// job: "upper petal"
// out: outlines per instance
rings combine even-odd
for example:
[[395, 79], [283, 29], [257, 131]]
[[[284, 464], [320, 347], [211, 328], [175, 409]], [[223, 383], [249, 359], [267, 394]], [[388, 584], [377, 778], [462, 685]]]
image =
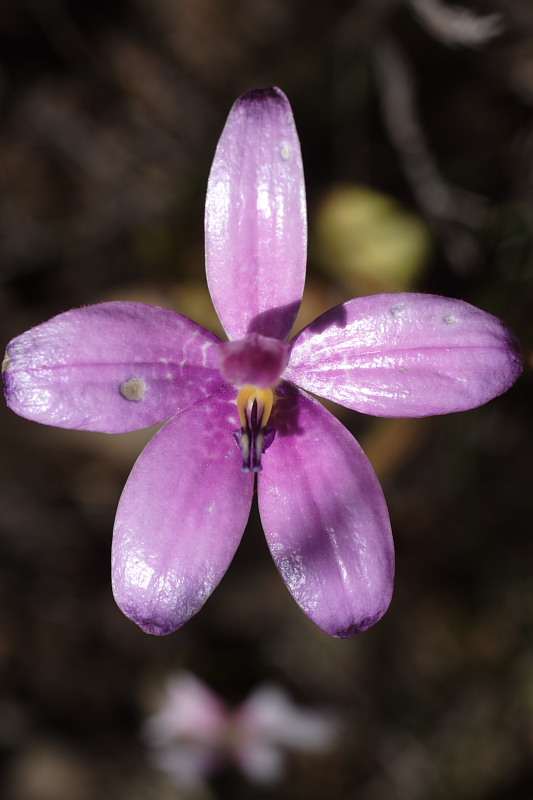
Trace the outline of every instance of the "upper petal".
[[241, 473], [240, 452], [233, 438], [233, 431], [239, 427], [234, 390], [224, 386], [219, 392], [182, 412], [168, 422], [154, 437], [137, 460], [124, 489], [117, 512], [112, 553], [113, 589], [116, 601], [125, 614], [149, 633], [166, 634], [177, 629], [199, 610], [219, 582], [229, 565], [241, 538], [248, 518], [254, 482], [253, 475]]
[[232, 108], [217, 147], [208, 183], [205, 224], [207, 280], [215, 308], [230, 339], [239, 339], [252, 332], [284, 340], [291, 331], [300, 305], [305, 277], [307, 231], [304, 176], [299, 142], [289, 102], [278, 88], [252, 90], [236, 101]]
[[275, 562], [286, 584], [303, 611], [325, 632], [333, 636], [347, 637], [370, 627], [384, 614], [390, 602], [393, 587], [394, 553], [388, 512], [379, 482], [362, 449], [341, 423], [315, 400], [286, 384], [279, 389], [281, 394], [275, 408], [276, 437], [263, 457], [263, 472], [259, 474], [258, 491], [260, 513], [268, 544]]
[[425, 294], [404, 293], [379, 295], [356, 298], [327, 312], [298, 334], [294, 341], [285, 377], [307, 390], [359, 411], [379, 416], [415, 417], [459, 411], [479, 406], [507, 390], [522, 372], [522, 360], [515, 336], [501, 320], [463, 301]]
[[17, 414], [39, 422], [60, 427], [115, 433], [139, 429], [162, 421], [216, 390], [224, 381], [218, 369], [217, 337], [190, 320], [171, 310], [133, 302], [108, 302], [65, 312], [15, 338], [8, 344], [3, 376], [7, 403]]

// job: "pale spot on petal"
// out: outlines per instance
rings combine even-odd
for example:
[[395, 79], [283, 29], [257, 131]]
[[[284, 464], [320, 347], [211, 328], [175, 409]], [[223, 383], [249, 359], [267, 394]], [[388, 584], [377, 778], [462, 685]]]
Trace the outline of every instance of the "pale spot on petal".
[[455, 316], [451, 315], [448, 315], [444, 317], [443, 320], [446, 324], [453, 324], [457, 322], [457, 318]]
[[10, 365], [11, 361], [10, 356], [6, 353], [3, 360], [1, 370], [2, 374], [7, 370]]
[[147, 386], [143, 378], [136, 377], [128, 380], [121, 384], [120, 388], [120, 392], [125, 399], [132, 401], [140, 401], [145, 395], [147, 391]]
[[285, 160], [289, 160], [292, 154], [292, 149], [291, 145], [287, 142], [283, 142], [280, 147], [280, 154], [282, 159]]
[[405, 303], [399, 303], [391, 308], [390, 311], [394, 318], [398, 318], [398, 317], [402, 316], [405, 307]]

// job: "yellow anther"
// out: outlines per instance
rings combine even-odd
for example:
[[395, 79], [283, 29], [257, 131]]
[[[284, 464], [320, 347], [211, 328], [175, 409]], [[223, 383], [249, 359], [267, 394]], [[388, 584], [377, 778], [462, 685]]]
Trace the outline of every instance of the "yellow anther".
[[274, 402], [274, 393], [272, 389], [260, 389], [252, 385], [245, 385], [239, 391], [237, 398], [237, 405], [242, 428], [247, 429], [254, 402], [257, 404], [257, 424], [259, 428], [264, 428], [266, 425], [270, 416]]
[[262, 469], [261, 458], [265, 445], [266, 426], [271, 413], [275, 398], [273, 389], [261, 389], [252, 385], [245, 385], [240, 390], [237, 397], [237, 403], [241, 426], [240, 435], [238, 441], [241, 450], [243, 461], [242, 468], [243, 472], [258, 472]]

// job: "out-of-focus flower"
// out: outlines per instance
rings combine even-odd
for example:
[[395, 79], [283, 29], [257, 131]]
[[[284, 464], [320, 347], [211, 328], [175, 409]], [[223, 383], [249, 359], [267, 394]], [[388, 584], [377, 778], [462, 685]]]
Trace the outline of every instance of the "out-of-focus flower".
[[336, 418], [304, 390], [332, 400], [352, 409], [380, 416], [415, 417], [459, 411], [479, 406], [508, 389], [523, 368], [515, 337], [500, 320], [462, 301], [421, 294], [387, 294], [356, 298], [326, 312], [287, 343], [300, 305], [305, 277], [306, 221], [304, 180], [299, 143], [289, 102], [279, 89], [253, 90], [235, 102], [217, 148], [208, 185], [206, 208], [207, 277], [212, 299], [230, 341], [224, 342], [200, 326], [171, 310], [130, 302], [110, 302], [66, 312], [14, 339], [8, 346], [3, 370], [7, 402], [16, 413], [49, 425], [113, 433], [130, 431], [171, 418], [142, 452], [126, 484], [117, 513], [113, 545], [113, 584], [116, 601], [126, 614], [148, 632], [164, 635], [180, 627], [203, 606], [230, 564], [247, 522], [257, 473], [259, 509], [269, 548], [285, 583], [305, 613], [326, 633], [344, 638], [373, 625], [387, 610], [393, 589], [394, 551], [387, 509], [377, 477], [359, 445]]
[[329, 714], [322, 711], [299, 708], [295, 706], [284, 690], [275, 685], [260, 685], [237, 709], [231, 709], [201, 681], [191, 673], [181, 672], [169, 677], [159, 710], [145, 722], [142, 732], [153, 762], [178, 786], [190, 786], [201, 783], [218, 769], [229, 764], [235, 765], [252, 781], [263, 784], [275, 783], [283, 777], [287, 751], [315, 754], [327, 752], [334, 744], [339, 729], [338, 722]]
[[345, 285], [356, 295], [410, 290], [419, 278], [427, 261], [431, 247], [430, 231], [422, 218], [404, 209], [393, 198], [364, 186], [345, 185], [332, 188], [324, 197], [318, 210], [315, 232], [315, 256], [323, 269], [338, 276]]
[[411, 5], [421, 21], [430, 33], [449, 46], [467, 46], [475, 48], [485, 45], [504, 31], [505, 27], [504, 15], [497, 13], [482, 15], [458, 4], [447, 5], [439, 0], [410, 0]]

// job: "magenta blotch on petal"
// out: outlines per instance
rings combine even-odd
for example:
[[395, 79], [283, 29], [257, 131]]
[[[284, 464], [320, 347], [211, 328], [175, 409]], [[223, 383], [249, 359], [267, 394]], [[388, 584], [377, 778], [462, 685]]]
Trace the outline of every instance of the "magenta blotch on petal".
[[3, 375], [7, 403], [13, 411], [29, 419], [59, 427], [114, 433], [136, 430], [162, 421], [216, 390], [224, 381], [218, 369], [217, 337], [190, 320], [170, 310], [133, 302], [109, 302], [67, 311], [13, 339], [7, 350], [9, 361]]
[[285, 377], [307, 390], [358, 411], [378, 416], [417, 417], [467, 410], [481, 405], [504, 392], [514, 383], [522, 370], [522, 360], [516, 337], [501, 320], [463, 301], [431, 295], [402, 293], [377, 295], [356, 298], [325, 313], [297, 335], [292, 344], [291, 358]]
[[206, 246], [206, 271], [210, 292], [219, 317], [230, 339], [241, 338], [252, 332], [284, 340], [289, 335], [299, 310], [305, 278], [307, 235], [305, 188], [300, 146], [289, 102], [281, 90], [271, 88], [263, 90], [252, 90], [237, 100], [230, 113], [216, 151], [208, 183], [205, 224]]
[[288, 588], [304, 612], [326, 633], [343, 638], [367, 629], [385, 613], [392, 597], [394, 568], [394, 550], [387, 508], [379, 482], [368, 460], [356, 441], [338, 420], [316, 401], [285, 383], [276, 408], [276, 416], [281, 415], [275, 440], [263, 457], [263, 471], [258, 478], [258, 495], [261, 518], [267, 541], [274, 560]]
[[221, 372], [225, 379], [235, 387], [239, 388], [247, 384], [251, 384], [259, 388], [268, 388], [277, 384], [288, 362], [290, 347], [286, 342], [257, 334], [251, 334], [243, 339], [219, 344], [220, 366]]
[[218, 584], [230, 563], [242, 536], [249, 514], [253, 488], [253, 476], [240, 471], [240, 452], [233, 439], [233, 431], [240, 425], [233, 390], [225, 386], [219, 392], [178, 414], [157, 433], [139, 457], [125, 486], [117, 511], [112, 553], [113, 590], [117, 603], [126, 615], [149, 633], [167, 634], [180, 627], [197, 612]]

